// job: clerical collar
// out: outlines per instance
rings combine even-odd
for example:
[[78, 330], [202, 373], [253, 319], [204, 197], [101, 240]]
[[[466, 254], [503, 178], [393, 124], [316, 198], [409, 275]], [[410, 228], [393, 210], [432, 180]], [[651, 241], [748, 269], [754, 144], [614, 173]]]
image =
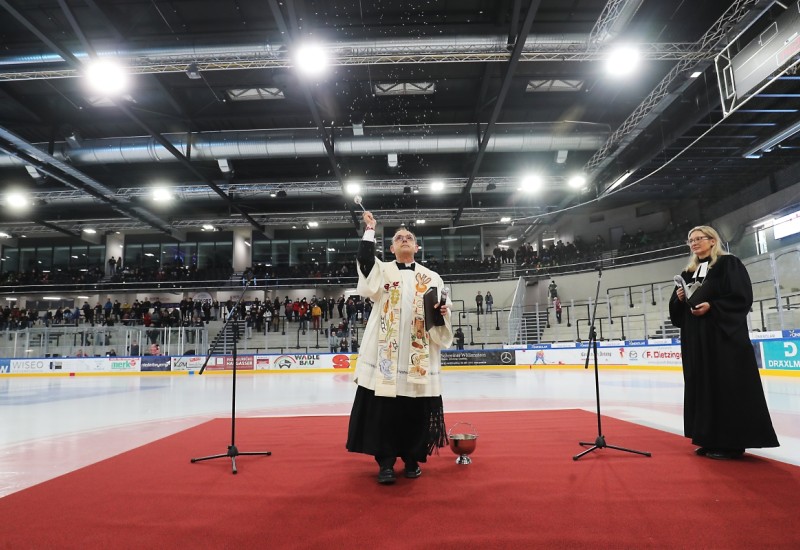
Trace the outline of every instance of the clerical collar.
[[415, 264], [414, 262], [407, 264], [399, 262], [395, 262], [399, 270], [401, 270], [408, 269], [414, 271], [415, 269]]

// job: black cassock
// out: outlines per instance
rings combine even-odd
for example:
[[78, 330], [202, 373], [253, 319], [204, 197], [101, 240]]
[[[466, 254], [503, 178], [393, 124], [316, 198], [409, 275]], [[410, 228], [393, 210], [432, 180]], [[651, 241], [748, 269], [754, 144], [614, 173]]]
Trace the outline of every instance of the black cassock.
[[[694, 444], [711, 449], [741, 449], [779, 446], [765, 400], [754, 349], [748, 335], [747, 316], [753, 301], [751, 281], [743, 263], [736, 256], [724, 255], [708, 271], [703, 283], [703, 290], [712, 308], [704, 316], [692, 316], [687, 304], [678, 300], [676, 292], [672, 294], [669, 305], [672, 324], [681, 329], [681, 347], [685, 386], [684, 405], [684, 431]], [[682, 276], [687, 283], [694, 281], [694, 273], [683, 271]]]

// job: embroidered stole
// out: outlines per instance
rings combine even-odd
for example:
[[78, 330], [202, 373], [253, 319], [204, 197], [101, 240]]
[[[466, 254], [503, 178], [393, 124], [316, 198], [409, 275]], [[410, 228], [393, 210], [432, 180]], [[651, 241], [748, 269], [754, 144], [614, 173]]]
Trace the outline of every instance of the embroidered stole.
[[375, 390], [375, 396], [396, 397], [397, 393], [398, 362], [400, 350], [401, 331], [410, 331], [410, 343], [409, 356], [404, 358], [403, 364], [408, 366], [407, 382], [418, 384], [428, 384], [430, 369], [430, 347], [429, 334], [425, 329], [423, 296], [431, 281], [431, 277], [419, 272], [415, 272], [415, 280], [411, 319], [408, 327], [400, 324], [402, 305], [402, 279], [395, 265], [383, 266], [389, 279], [397, 279], [384, 285], [384, 291], [379, 308], [380, 321], [378, 339], [378, 375]]

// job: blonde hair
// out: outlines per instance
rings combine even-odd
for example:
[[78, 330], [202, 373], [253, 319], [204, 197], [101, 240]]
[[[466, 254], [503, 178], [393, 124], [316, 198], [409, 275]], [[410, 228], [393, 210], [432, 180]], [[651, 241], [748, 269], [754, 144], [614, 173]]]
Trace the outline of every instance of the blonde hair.
[[[691, 238], [692, 233], [699, 232], [705, 236], [714, 240], [710, 253], [711, 259], [709, 263], [709, 268], [715, 264], [720, 256], [728, 254], [722, 247], [720, 236], [716, 230], [709, 226], [696, 226], [689, 231], [686, 238]], [[698, 268], [700, 262], [698, 256], [693, 252], [691, 252], [689, 262], [686, 267], [686, 271], [693, 272]]]

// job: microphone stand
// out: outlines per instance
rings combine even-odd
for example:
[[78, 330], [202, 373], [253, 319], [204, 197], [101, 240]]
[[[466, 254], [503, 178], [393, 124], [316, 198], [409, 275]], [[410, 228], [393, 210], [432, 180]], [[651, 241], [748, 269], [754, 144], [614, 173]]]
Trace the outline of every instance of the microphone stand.
[[[229, 457], [232, 462], [232, 473], [237, 475], [236, 457], [242, 455], [255, 455], [270, 456], [272, 451], [250, 452], [240, 452], [235, 444], [236, 406], [237, 366], [237, 343], [239, 335], [239, 325], [236, 321], [240, 305], [246, 292], [253, 281], [253, 277], [248, 277], [244, 288], [236, 304], [229, 313], [220, 334], [224, 334], [230, 322], [234, 320], [233, 329], [233, 344], [232, 353], [233, 365], [232, 388], [231, 437], [231, 443], [228, 447], [226, 453], [219, 454], [195, 458], [191, 458], [191, 463], [220, 458]], [[217, 346], [219, 339], [217, 338], [216, 343], [212, 345], [203, 365], [199, 371], [199, 375], [203, 374], [206, 367]]]
[[594, 360], [594, 367], [596, 398], [596, 407], [598, 434], [594, 442], [579, 442], [579, 445], [583, 447], [591, 446], [591, 447], [572, 457], [575, 462], [587, 454], [599, 449], [605, 448], [609, 448], [650, 457], [652, 453], [643, 451], [634, 450], [613, 445], [607, 444], [602, 430], [600, 404], [599, 379], [599, 374], [597, 354], [597, 337], [595, 327], [596, 316], [602, 273], [602, 266], [598, 265], [596, 269], [598, 270], [598, 278], [594, 305], [591, 320], [587, 350], [586, 362], [584, 368], [588, 370], [589, 360], [589, 349], [591, 349]]

